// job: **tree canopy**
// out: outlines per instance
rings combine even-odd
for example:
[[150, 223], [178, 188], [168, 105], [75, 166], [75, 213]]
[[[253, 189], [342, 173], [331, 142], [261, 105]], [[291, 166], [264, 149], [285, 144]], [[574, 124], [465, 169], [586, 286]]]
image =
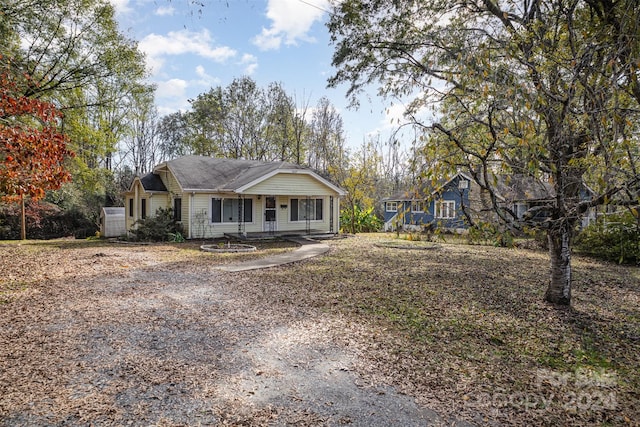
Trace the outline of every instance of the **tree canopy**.
[[64, 162], [74, 154], [67, 149], [67, 137], [58, 130], [59, 111], [53, 104], [39, 100], [28, 98], [20, 94], [20, 85], [10, 76], [5, 73], [0, 73], [0, 196], [5, 200], [19, 200], [22, 204], [22, 239], [26, 238], [24, 219], [24, 197], [28, 196], [36, 200], [44, 197], [45, 191], [59, 189], [62, 184], [70, 180], [71, 176]]
[[[503, 223], [518, 230], [531, 225], [546, 230], [550, 249], [551, 275], [545, 299], [556, 304], [571, 303], [571, 240], [578, 220], [588, 209], [606, 203], [639, 204], [639, 158], [638, 127], [640, 111], [640, 89], [638, 81], [640, 58], [640, 12], [633, 0], [471, 0], [438, 0], [427, 2], [415, 0], [347, 0], [338, 4], [328, 24], [336, 50], [332, 61], [338, 70], [329, 82], [332, 87], [347, 81], [353, 103], [366, 85], [376, 84], [382, 96], [398, 96], [411, 101], [407, 114], [421, 133], [424, 155], [431, 163], [425, 174], [434, 179], [460, 169], [472, 174]], [[496, 183], [500, 175], [527, 177], [548, 190], [543, 202], [522, 218], [512, 207], [502, 203]], [[528, 221], [538, 212], [546, 214], [543, 222]], [[437, 119], [428, 119], [433, 111]]]
[[20, 88], [22, 97], [54, 103], [64, 114], [61, 118], [64, 131], [69, 137], [69, 145], [77, 154], [71, 166], [75, 181], [87, 193], [104, 191], [103, 170], [111, 170], [114, 153], [120, 140], [130, 134], [132, 110], [136, 105], [131, 99], [144, 88], [143, 80], [146, 76], [144, 57], [138, 50], [136, 42], [127, 38], [119, 31], [113, 6], [107, 0], [59, 0], [25, 1], [9, 0], [0, 4], [0, 50], [3, 54], [0, 63], [12, 76], [28, 76]]
[[60, 114], [53, 104], [19, 95], [18, 85], [5, 74], [0, 74], [0, 194], [6, 199], [19, 198], [26, 195], [36, 199], [44, 197], [45, 190], [56, 189], [63, 183], [70, 180], [70, 174], [65, 167], [64, 161], [74, 154], [67, 149], [67, 137], [59, 131], [57, 124]]
[[298, 106], [294, 97], [288, 94], [280, 83], [273, 82], [266, 88], [260, 88], [252, 78], [245, 76], [235, 79], [226, 87], [214, 87], [190, 101], [191, 109], [185, 112], [177, 112], [162, 118], [159, 125], [159, 134], [163, 151], [170, 155], [190, 154], [269, 161], [287, 161], [300, 164], [307, 163], [326, 175], [329, 166], [334, 165], [344, 150], [344, 134], [340, 116], [326, 98], [319, 99], [317, 108], [307, 118], [308, 100]]

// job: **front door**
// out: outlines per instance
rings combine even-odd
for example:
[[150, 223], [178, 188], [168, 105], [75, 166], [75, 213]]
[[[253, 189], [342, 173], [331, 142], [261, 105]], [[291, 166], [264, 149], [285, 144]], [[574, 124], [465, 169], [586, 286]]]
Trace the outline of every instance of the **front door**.
[[277, 231], [276, 198], [275, 196], [266, 196], [264, 204], [264, 216], [263, 231], [272, 233]]

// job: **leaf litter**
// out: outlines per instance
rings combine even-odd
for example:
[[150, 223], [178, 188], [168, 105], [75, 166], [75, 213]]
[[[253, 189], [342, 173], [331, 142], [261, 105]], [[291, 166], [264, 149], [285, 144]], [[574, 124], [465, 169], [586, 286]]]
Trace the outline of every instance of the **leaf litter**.
[[219, 272], [213, 266], [292, 250], [290, 243], [265, 244], [252, 254], [201, 254], [196, 244], [132, 246], [61, 241], [0, 245], [0, 418], [7, 425], [61, 424], [72, 425], [362, 425], [364, 419], [382, 425], [462, 425], [465, 421], [479, 425], [594, 425], [638, 425], [640, 378], [640, 275], [636, 269], [575, 257], [574, 303], [570, 309], [553, 308], [542, 302], [546, 281], [547, 260], [545, 252], [444, 244], [431, 251], [408, 251], [374, 244], [389, 236], [369, 235], [333, 241], [329, 255], [277, 268], [240, 273]]

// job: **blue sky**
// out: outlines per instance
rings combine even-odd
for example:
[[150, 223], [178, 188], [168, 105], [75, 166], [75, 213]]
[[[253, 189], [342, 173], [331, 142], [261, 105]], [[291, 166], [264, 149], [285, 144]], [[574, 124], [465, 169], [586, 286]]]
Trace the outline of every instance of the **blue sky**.
[[310, 99], [310, 107], [315, 106], [319, 97], [326, 96], [343, 117], [348, 146], [355, 147], [372, 135], [380, 134], [386, 141], [391, 130], [391, 122], [401, 116], [401, 108], [397, 106], [387, 109], [382, 101], [374, 96], [376, 88], [370, 88], [370, 96], [362, 96], [360, 109], [356, 111], [347, 109], [346, 88], [326, 89], [327, 79], [334, 71], [331, 65], [333, 49], [329, 42], [329, 34], [324, 24], [327, 18], [328, 0], [204, 0], [205, 6], [201, 8], [191, 5], [191, 0], [109, 0], [114, 4], [122, 32], [139, 42], [139, 48], [145, 53], [152, 73], [150, 80], [157, 85], [156, 102], [161, 115], [189, 108], [187, 100], [216, 86], [226, 87], [234, 78], [248, 75], [264, 88], [271, 82], [281, 82], [288, 94], [296, 97], [300, 105], [303, 99]]

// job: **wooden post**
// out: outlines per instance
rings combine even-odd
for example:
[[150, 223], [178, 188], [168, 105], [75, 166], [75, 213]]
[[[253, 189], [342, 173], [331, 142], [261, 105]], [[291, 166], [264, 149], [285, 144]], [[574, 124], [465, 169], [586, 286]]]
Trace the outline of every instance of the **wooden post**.
[[26, 219], [24, 195], [23, 193], [20, 194], [21, 208], [21, 240], [26, 240]]

